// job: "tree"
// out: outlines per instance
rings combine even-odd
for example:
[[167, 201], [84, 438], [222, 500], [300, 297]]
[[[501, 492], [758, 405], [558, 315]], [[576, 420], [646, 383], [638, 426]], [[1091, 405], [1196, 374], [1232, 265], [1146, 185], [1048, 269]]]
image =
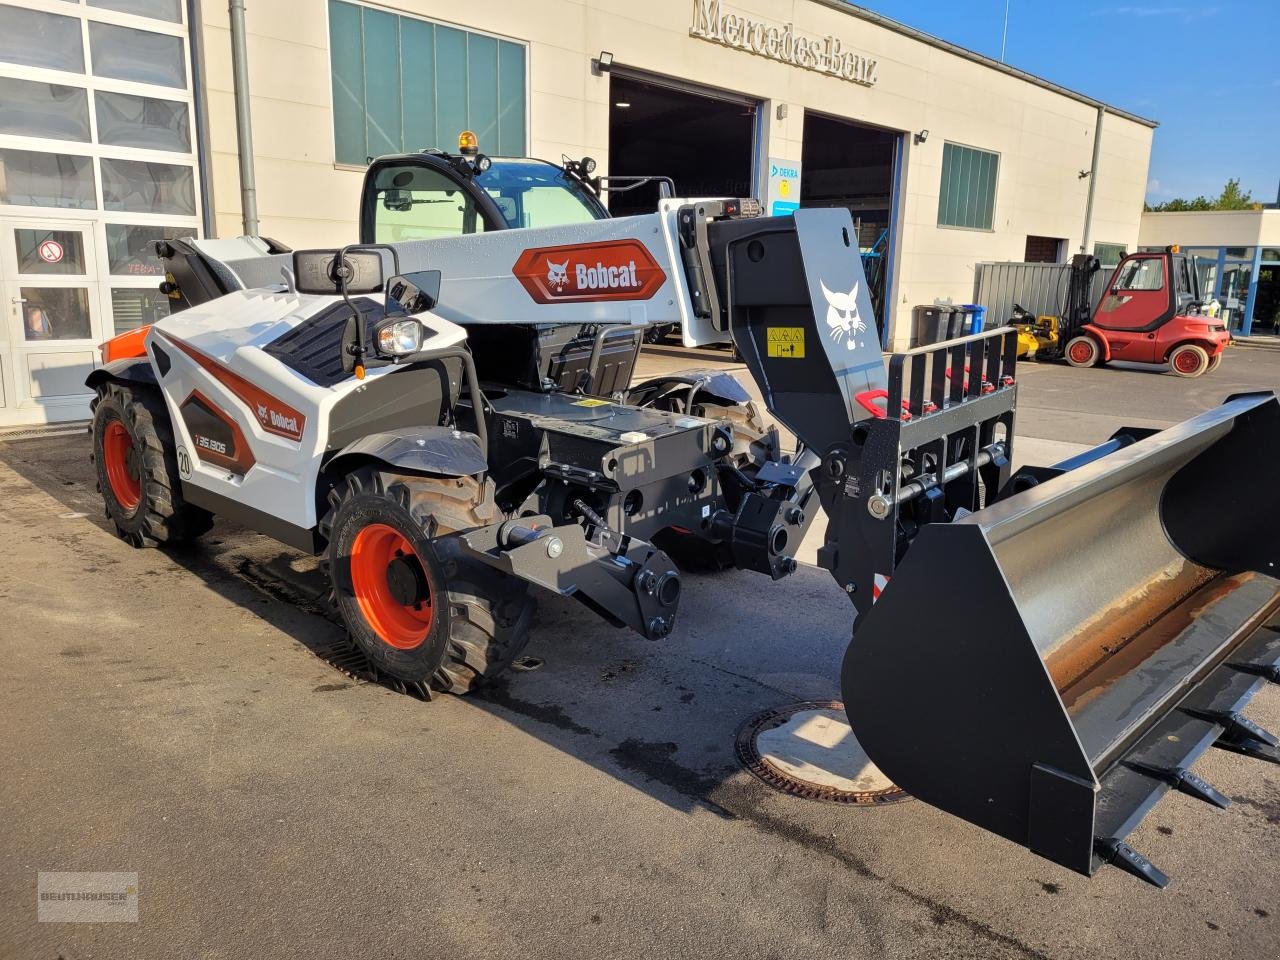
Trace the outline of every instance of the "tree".
[[1150, 212], [1172, 212], [1234, 210], [1253, 210], [1262, 209], [1262, 204], [1253, 200], [1250, 192], [1241, 190], [1239, 178], [1232, 178], [1227, 181], [1218, 197], [1211, 199], [1201, 195], [1192, 200], [1176, 198], [1161, 204], [1152, 205], [1144, 204], [1144, 210]]

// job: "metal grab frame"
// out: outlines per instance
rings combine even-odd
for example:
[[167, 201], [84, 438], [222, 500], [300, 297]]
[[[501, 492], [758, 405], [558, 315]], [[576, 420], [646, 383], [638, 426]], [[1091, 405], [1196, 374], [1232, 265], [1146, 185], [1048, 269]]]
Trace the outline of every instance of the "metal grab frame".
[[816, 482], [830, 521], [818, 562], [833, 574], [862, 615], [869, 611], [879, 584], [886, 583], [917, 533], [927, 524], [947, 522], [983, 507], [1008, 483], [1013, 444], [1016, 397], [1016, 329], [1004, 327], [898, 353], [889, 358], [885, 415], [865, 417], [850, 425], [850, 446], [829, 451]]

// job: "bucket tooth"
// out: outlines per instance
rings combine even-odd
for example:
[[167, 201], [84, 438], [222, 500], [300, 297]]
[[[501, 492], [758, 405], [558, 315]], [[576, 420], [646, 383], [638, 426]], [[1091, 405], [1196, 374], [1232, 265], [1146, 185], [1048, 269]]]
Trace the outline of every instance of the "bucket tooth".
[[1105, 862], [1121, 869], [1162, 889], [1169, 884], [1170, 878], [1146, 858], [1120, 839], [1114, 838], [1096, 838], [1095, 848], [1099, 857]]
[[1215, 742], [1214, 746], [1232, 752], [1273, 763], [1280, 764], [1280, 749], [1275, 745], [1248, 736], [1238, 737], [1227, 737], [1225, 734]]
[[1238, 712], [1196, 710], [1184, 708], [1184, 712], [1197, 718], [1223, 726], [1223, 731], [1214, 744], [1218, 748], [1274, 763], [1280, 764], [1279, 739]]
[[1237, 663], [1230, 663], [1231, 667], [1242, 672], [1262, 677], [1272, 683], [1280, 684], [1280, 664]]
[[1173, 788], [1223, 809], [1229, 808], [1231, 800], [1186, 768], [1163, 768], [1140, 762], [1133, 762], [1128, 765], [1138, 771], [1168, 784]]
[[1273, 747], [1280, 743], [1279, 739], [1249, 719], [1239, 712], [1186, 709], [1185, 712], [1202, 720], [1222, 725], [1224, 729], [1220, 739], [1227, 740], [1241, 740], [1245, 739], [1258, 741]]

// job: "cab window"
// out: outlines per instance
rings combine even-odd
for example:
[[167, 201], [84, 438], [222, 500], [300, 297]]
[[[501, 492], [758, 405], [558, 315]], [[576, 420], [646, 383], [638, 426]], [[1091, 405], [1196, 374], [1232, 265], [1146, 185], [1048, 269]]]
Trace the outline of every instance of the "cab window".
[[604, 216], [603, 208], [579, 183], [566, 176], [562, 169], [541, 161], [498, 158], [493, 160], [489, 170], [477, 176], [476, 182], [493, 200], [507, 226], [513, 228], [542, 227], [590, 222]]
[[1122, 265], [1113, 287], [1121, 291], [1154, 291], [1164, 289], [1164, 279], [1163, 258], [1155, 257], [1129, 259]]
[[387, 167], [378, 172], [374, 192], [374, 241], [381, 243], [447, 237], [482, 232], [485, 228], [484, 219], [471, 198], [446, 176], [435, 170], [419, 166]]

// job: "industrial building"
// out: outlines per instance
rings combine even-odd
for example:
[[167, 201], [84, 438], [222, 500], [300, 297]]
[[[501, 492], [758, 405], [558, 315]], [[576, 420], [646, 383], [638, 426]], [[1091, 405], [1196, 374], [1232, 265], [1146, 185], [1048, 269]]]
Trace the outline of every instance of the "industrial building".
[[[1154, 123], [838, 0], [722, 3], [718, 0], [547, 0], [460, 5], [421, 0], [376, 4], [347, 0], [249, 0], [230, 4], [244, 12], [244, 69], [238, 82], [227, 5], [193, 0], [11, 0], [0, 5], [0, 274], [9, 308], [0, 329], [0, 426], [79, 418], [88, 410], [82, 378], [96, 361], [99, 341], [168, 310], [151, 244], [166, 235], [239, 235], [255, 201], [258, 232], [297, 248], [353, 241], [362, 168], [372, 155], [454, 145], [460, 129], [475, 130], [484, 153], [548, 158], [593, 156], [604, 173], [666, 175], [683, 195], [759, 195], [772, 213], [803, 206], [848, 206], [856, 221], [885, 345], [908, 343], [914, 304], [972, 298], [975, 262], [998, 260], [1062, 260], [1081, 248], [1106, 255], [1137, 246]], [[657, 193], [613, 196], [615, 215], [651, 208]], [[241, 160], [236, 88], [253, 147]]]

